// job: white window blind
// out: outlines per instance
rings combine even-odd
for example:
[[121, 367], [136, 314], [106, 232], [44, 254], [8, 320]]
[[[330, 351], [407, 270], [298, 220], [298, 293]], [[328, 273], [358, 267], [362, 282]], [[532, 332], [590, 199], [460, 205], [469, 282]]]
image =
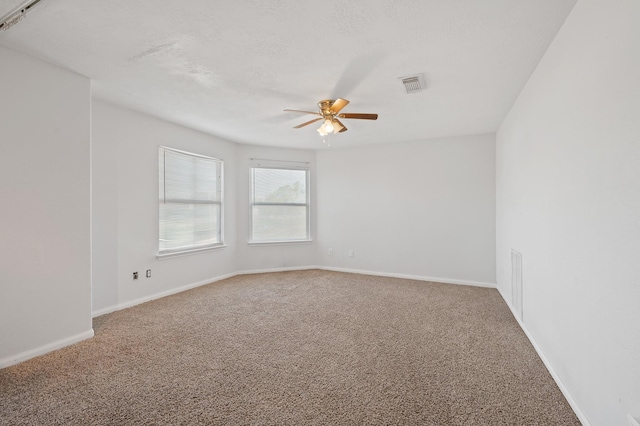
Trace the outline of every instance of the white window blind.
[[179, 151], [164, 147], [159, 147], [159, 254], [170, 254], [219, 246], [223, 244], [222, 208], [223, 198], [222, 182], [223, 164], [222, 160], [190, 153]]
[[251, 219], [251, 242], [273, 242], [306, 241], [310, 240], [309, 223], [309, 169], [280, 168], [272, 167], [251, 167], [252, 194]]

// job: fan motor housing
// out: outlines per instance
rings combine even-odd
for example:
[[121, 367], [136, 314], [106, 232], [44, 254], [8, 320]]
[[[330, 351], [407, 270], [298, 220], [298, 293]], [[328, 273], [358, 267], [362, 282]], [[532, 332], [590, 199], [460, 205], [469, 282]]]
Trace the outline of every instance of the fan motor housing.
[[334, 115], [330, 109], [333, 104], [334, 104], [335, 100], [322, 100], [318, 102], [318, 106], [321, 112], [324, 117], [331, 117]]

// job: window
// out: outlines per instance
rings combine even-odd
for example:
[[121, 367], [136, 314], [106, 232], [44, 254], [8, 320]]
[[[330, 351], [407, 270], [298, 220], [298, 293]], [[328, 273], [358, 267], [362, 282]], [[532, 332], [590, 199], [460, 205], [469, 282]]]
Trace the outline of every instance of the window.
[[223, 201], [223, 160], [161, 147], [159, 151], [159, 256], [207, 249], [223, 245], [222, 205]]
[[309, 215], [309, 168], [288, 168], [256, 166], [251, 168], [251, 243], [310, 241]]

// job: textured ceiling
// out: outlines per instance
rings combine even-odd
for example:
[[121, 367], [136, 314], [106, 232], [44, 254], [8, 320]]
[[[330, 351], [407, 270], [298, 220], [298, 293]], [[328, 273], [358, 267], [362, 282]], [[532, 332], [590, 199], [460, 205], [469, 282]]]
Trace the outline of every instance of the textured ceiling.
[[[324, 146], [314, 124], [298, 130], [291, 127], [314, 117], [282, 111], [286, 108], [316, 110], [318, 100], [339, 97], [352, 101], [342, 112], [379, 113], [378, 121], [343, 120], [350, 131], [330, 136], [332, 146], [348, 146], [490, 132], [494, 133], [577, 0], [343, 0], [339, 1], [275, 0], [250, 1], [246, 0], [42, 0], [23, 21], [0, 34], [0, 45], [23, 52], [91, 78], [94, 96], [234, 141], [253, 144], [314, 149]], [[424, 72], [427, 88], [422, 93], [407, 95], [399, 77]], [[16, 1], [0, 0], [0, 16], [16, 6]]]

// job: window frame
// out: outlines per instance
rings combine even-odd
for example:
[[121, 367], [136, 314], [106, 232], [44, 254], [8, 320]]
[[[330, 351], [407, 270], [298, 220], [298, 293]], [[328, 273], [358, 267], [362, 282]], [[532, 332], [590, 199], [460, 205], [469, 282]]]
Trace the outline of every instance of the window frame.
[[[163, 153], [169, 152], [198, 159], [209, 161], [216, 163], [217, 181], [216, 191], [219, 193], [218, 201], [204, 202], [200, 200], [189, 200], [193, 203], [189, 203], [187, 199], [183, 200], [184, 204], [215, 204], [219, 205], [218, 214], [216, 219], [218, 223], [217, 236], [218, 241], [214, 243], [204, 244], [194, 244], [177, 248], [167, 249], [160, 250], [160, 210], [164, 195], [166, 203], [166, 194], [164, 188], [160, 187], [160, 181], [165, 182], [166, 188], [166, 169], [160, 169], [160, 163], [158, 164], [158, 181], [159, 185], [158, 192], [158, 224], [157, 253], [156, 258], [160, 260], [167, 258], [187, 255], [207, 251], [220, 249], [226, 247], [224, 243], [224, 160], [219, 158], [209, 156], [163, 146], [158, 146], [158, 162]], [[161, 170], [165, 171], [164, 175], [160, 176]]]
[[[249, 232], [248, 245], [254, 245], [283, 244], [293, 244], [308, 243], [312, 242], [311, 229], [311, 169], [307, 163], [291, 162], [296, 164], [286, 166], [278, 164], [262, 163], [250, 164], [249, 169], [249, 175], [250, 196], [249, 205]], [[288, 239], [284, 238], [270, 239], [254, 239], [253, 226], [254, 206], [259, 205], [286, 206], [306, 206], [306, 237], [299, 239]], [[270, 169], [300, 171], [305, 172], [306, 203], [275, 203], [255, 202], [255, 169]]]

